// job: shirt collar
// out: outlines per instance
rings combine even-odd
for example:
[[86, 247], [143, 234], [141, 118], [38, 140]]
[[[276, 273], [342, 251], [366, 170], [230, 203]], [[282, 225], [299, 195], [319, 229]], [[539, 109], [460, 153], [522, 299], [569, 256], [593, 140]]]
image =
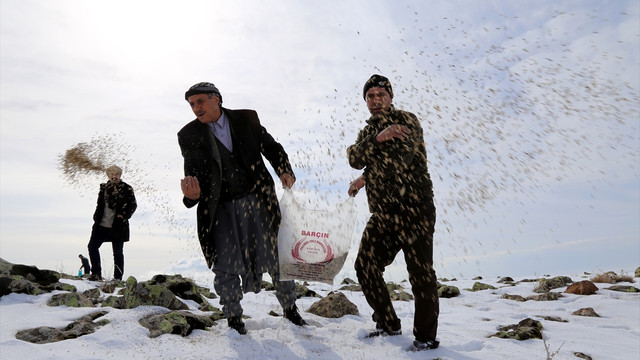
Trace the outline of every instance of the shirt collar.
[[215, 122], [213, 124], [221, 128], [226, 128], [228, 124], [228, 120], [224, 112], [222, 111], [220, 116], [219, 119]]

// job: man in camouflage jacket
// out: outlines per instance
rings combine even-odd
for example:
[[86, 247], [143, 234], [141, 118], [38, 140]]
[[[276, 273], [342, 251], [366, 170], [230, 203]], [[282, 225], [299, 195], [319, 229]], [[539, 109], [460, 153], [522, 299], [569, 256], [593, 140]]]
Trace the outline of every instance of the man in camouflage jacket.
[[414, 114], [397, 109], [392, 105], [393, 93], [389, 79], [379, 75], [373, 75], [364, 86], [363, 95], [372, 116], [366, 121], [367, 125], [361, 130], [355, 143], [347, 148], [349, 164], [356, 169], [364, 169], [363, 175], [350, 184], [349, 194], [354, 196], [361, 187], [365, 186], [371, 216], [364, 231], [355, 265], [357, 276], [367, 301], [374, 311], [372, 318], [376, 323], [376, 329], [368, 336], [401, 335], [401, 323], [393, 307], [383, 276], [384, 268], [391, 264], [399, 251], [403, 250], [415, 300], [414, 329], [414, 350], [424, 350], [437, 348], [439, 343], [436, 339], [439, 308], [436, 274], [433, 268], [433, 236], [436, 217], [431, 179], [427, 167], [427, 159], [422, 127]]

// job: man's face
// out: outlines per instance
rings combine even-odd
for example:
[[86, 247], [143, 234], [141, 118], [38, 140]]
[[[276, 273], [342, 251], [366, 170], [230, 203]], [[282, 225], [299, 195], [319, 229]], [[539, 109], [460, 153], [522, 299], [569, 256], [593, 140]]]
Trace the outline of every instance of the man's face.
[[216, 96], [212, 96], [211, 98], [206, 94], [197, 94], [188, 97], [188, 101], [194, 114], [196, 115], [197, 119], [203, 123], [209, 123], [217, 121], [221, 115], [221, 111], [219, 105], [219, 98]]
[[117, 172], [108, 172], [107, 175], [109, 179], [112, 183], [116, 183], [120, 182], [121, 178], [121, 174]]
[[372, 87], [366, 92], [365, 97], [368, 109], [372, 115], [379, 114], [390, 109], [392, 99], [388, 92], [384, 88], [378, 87]]

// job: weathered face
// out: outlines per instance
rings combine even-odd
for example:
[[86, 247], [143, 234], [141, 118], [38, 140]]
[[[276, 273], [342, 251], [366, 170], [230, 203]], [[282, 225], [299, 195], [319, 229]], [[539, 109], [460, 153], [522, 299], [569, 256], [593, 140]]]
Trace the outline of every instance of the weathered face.
[[111, 171], [106, 174], [111, 182], [116, 183], [120, 182], [121, 178], [121, 173], [113, 171]]
[[379, 114], [390, 109], [392, 103], [392, 99], [390, 95], [384, 88], [378, 87], [372, 87], [366, 92], [365, 97], [367, 106], [369, 110], [372, 115]]
[[221, 110], [219, 104], [220, 99], [216, 96], [212, 96], [211, 98], [206, 94], [197, 94], [188, 97], [188, 101], [194, 114], [195, 114], [198, 120], [204, 123], [209, 123], [214, 122], [218, 120], [221, 114]]

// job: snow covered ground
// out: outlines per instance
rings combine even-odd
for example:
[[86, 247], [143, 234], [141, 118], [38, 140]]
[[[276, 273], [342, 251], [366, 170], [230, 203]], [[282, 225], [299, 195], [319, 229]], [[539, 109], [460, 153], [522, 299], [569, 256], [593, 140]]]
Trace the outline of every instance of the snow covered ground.
[[[532, 296], [535, 283], [521, 282], [511, 286], [497, 283], [497, 279], [485, 279], [479, 281], [496, 286], [498, 290], [468, 291], [476, 280], [449, 281], [444, 284], [457, 286], [461, 291], [460, 297], [440, 299], [439, 337], [441, 348], [418, 353], [405, 351], [412, 344], [413, 302], [393, 302], [401, 319], [404, 333], [400, 336], [364, 339], [363, 335], [375, 326], [370, 319], [371, 311], [360, 292], [343, 291], [358, 308], [361, 315], [332, 319], [323, 318], [305, 312], [318, 298], [303, 297], [297, 303], [310, 326], [300, 328], [278, 317], [269, 315], [270, 310], [281, 313], [273, 292], [247, 294], [242, 302], [245, 311], [248, 334], [243, 336], [228, 328], [224, 320], [208, 330], [197, 330], [187, 337], [166, 334], [156, 338], [149, 338], [148, 330], [139, 324], [138, 320], [149, 313], [159, 312], [161, 308], [145, 306], [129, 310], [106, 308], [109, 312], [105, 317], [110, 323], [98, 329], [95, 333], [71, 340], [46, 344], [33, 344], [15, 339], [16, 331], [40, 326], [63, 327], [82, 316], [97, 311], [93, 308], [50, 307], [46, 305], [53, 293], [36, 296], [12, 294], [0, 298], [0, 360], [26, 359], [204, 359], [345, 359], [352, 360], [437, 359], [469, 360], [474, 359], [548, 359], [543, 340], [519, 341], [492, 337], [498, 326], [515, 324], [528, 317], [541, 321], [545, 340], [551, 352], [557, 352], [553, 360], [578, 359], [573, 352], [581, 352], [595, 359], [640, 359], [640, 293], [623, 293], [604, 289], [612, 285], [596, 283], [600, 290], [595, 295], [583, 296], [568, 294], [556, 301], [530, 301], [522, 302], [500, 299], [501, 294]], [[340, 287], [312, 282], [308, 287], [323, 296]], [[93, 282], [77, 280], [62, 280], [77, 287], [80, 292], [96, 286]], [[601, 318], [571, 315], [575, 310], [592, 307]], [[561, 322], [544, 320], [541, 316], [553, 316], [569, 321]], [[196, 302], [186, 301], [194, 313], [198, 313]], [[568, 274], [575, 281], [585, 280], [582, 276]], [[635, 278], [634, 287], [640, 287], [640, 278]], [[214, 306], [218, 306], [217, 300], [210, 300]], [[552, 291], [565, 291], [561, 288]]]

